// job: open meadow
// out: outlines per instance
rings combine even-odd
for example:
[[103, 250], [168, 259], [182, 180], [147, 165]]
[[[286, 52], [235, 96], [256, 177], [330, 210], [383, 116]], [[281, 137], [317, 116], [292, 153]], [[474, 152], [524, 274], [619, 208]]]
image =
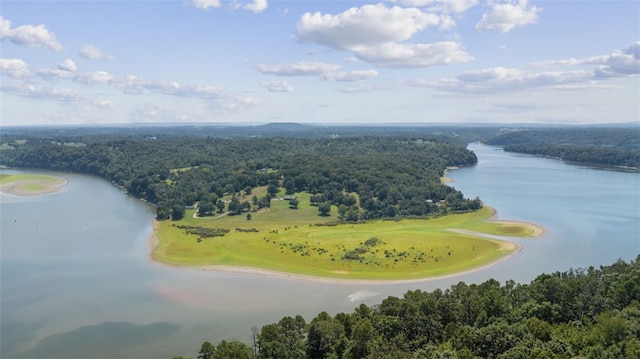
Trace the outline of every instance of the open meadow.
[[[187, 210], [185, 218], [179, 221], [161, 221], [156, 223], [156, 244], [151, 253], [153, 259], [170, 265], [204, 267], [227, 266], [244, 267], [308, 276], [339, 279], [380, 280], [398, 280], [417, 279], [447, 275], [467, 271], [492, 263], [517, 250], [518, 246], [510, 242], [486, 236], [532, 237], [541, 234], [541, 229], [531, 224], [515, 222], [498, 222], [490, 220], [496, 212], [491, 208], [485, 207], [476, 212], [423, 219], [381, 220], [362, 223], [336, 223], [337, 209], [333, 208], [329, 217], [319, 217], [317, 208], [309, 205], [309, 194], [297, 193], [299, 204], [298, 209], [291, 209], [287, 200], [277, 199], [271, 200], [271, 207], [251, 214], [250, 220], [246, 215], [218, 215], [200, 218], [194, 216], [195, 209]], [[201, 233], [218, 233], [217, 237], [202, 237]]]

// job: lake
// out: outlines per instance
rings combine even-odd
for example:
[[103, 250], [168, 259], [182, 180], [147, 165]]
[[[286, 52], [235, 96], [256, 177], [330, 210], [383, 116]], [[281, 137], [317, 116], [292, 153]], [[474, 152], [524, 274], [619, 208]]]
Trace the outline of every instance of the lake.
[[452, 185], [471, 198], [478, 196], [488, 205], [497, 209], [500, 219], [534, 222], [547, 228], [546, 236], [538, 239], [508, 239], [522, 246], [522, 250], [495, 265], [476, 272], [416, 283], [366, 285], [349, 283], [335, 284], [167, 267], [148, 261], [148, 238], [152, 231], [153, 208], [129, 196], [103, 179], [75, 174], [60, 174], [70, 181], [61, 192], [35, 197], [0, 196], [0, 293], [1, 357], [64, 358], [109, 357], [168, 358], [179, 355], [195, 357], [202, 342], [236, 339], [250, 343], [251, 327], [276, 322], [284, 316], [302, 314], [308, 322], [319, 312], [350, 312], [361, 303], [373, 305], [390, 295], [401, 297], [406, 290], [445, 288], [460, 281], [479, 283], [491, 278], [527, 282], [542, 273], [610, 264], [618, 259], [632, 260], [640, 253], [640, 174], [567, 164], [561, 161], [503, 152], [500, 148], [474, 144], [469, 146], [479, 157], [477, 166], [451, 171]]

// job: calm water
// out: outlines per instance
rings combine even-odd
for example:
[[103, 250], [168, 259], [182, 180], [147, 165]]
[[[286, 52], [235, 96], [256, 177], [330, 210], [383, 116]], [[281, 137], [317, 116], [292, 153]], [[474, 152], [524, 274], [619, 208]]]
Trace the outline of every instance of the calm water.
[[274, 322], [286, 315], [302, 314], [309, 322], [319, 311], [350, 312], [362, 302], [373, 305], [390, 295], [400, 296], [409, 289], [446, 288], [459, 281], [478, 283], [488, 279], [529, 281], [542, 272], [562, 271], [571, 268], [606, 265], [620, 258], [630, 260], [640, 254], [640, 174], [568, 165], [560, 161], [505, 153], [497, 148], [476, 144], [469, 146], [479, 157], [479, 165], [450, 172], [454, 186], [470, 197], [478, 196], [499, 211], [500, 219], [531, 221], [544, 226], [549, 232], [538, 240], [513, 239], [524, 247], [521, 252], [496, 265], [478, 272], [442, 279], [409, 284], [375, 285], [315, 283], [253, 276], [169, 268], [148, 261], [147, 239], [151, 231], [153, 209], [125, 194], [105, 181], [89, 176], [62, 173], [70, 182], [61, 193], [29, 198], [0, 195], [0, 265], [1, 272], [0, 357], [66, 358], [81, 357], [145, 357], [169, 358], [175, 355], [195, 356], [203, 340], [237, 339], [249, 342], [251, 327]]

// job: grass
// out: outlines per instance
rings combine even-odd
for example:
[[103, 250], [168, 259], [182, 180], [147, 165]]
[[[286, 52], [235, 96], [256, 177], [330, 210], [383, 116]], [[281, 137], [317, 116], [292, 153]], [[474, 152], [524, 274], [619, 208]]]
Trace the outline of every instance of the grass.
[[[320, 217], [316, 207], [309, 206], [309, 194], [298, 193], [299, 209], [290, 209], [286, 200], [273, 200], [270, 209], [252, 213], [252, 220], [247, 220], [246, 215], [200, 218], [193, 218], [194, 210], [188, 210], [185, 219], [176, 222], [168, 221], [158, 222], [156, 235], [159, 241], [152, 254], [155, 259], [168, 264], [183, 266], [203, 266], [216, 265], [249, 267], [296, 274], [330, 278], [388, 280], [417, 279], [451, 274], [469, 270], [491, 263], [516, 250], [517, 246], [509, 242], [486, 237], [472, 232], [506, 236], [533, 236], [535, 231], [531, 225], [512, 222], [499, 222], [487, 221], [495, 214], [491, 208], [486, 207], [477, 212], [426, 219], [407, 219], [399, 221], [376, 221], [358, 224], [318, 225], [335, 222], [338, 210], [333, 207], [330, 217]], [[230, 230], [225, 236], [202, 238], [177, 226], [195, 226]]]
[[27, 194], [29, 195], [45, 193], [57, 190], [60, 185], [66, 181], [62, 178], [55, 176], [35, 174], [0, 174], [0, 186], [3, 186], [3, 191], [8, 191], [14, 193]]
[[39, 181], [37, 182], [56, 184], [60, 182], [60, 178], [55, 176], [44, 175], [36, 174], [0, 174], [0, 185], [10, 184], [10, 183], [22, 181]]

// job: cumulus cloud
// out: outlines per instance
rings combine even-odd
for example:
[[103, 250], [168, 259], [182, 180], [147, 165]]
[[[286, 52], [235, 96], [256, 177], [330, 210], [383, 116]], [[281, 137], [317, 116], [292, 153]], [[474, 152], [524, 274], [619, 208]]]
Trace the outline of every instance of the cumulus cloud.
[[279, 65], [272, 65], [258, 64], [256, 67], [257, 70], [265, 74], [270, 74], [278, 76], [316, 76], [340, 70], [341, 66], [337, 64], [332, 64], [317, 62], [309, 62], [306, 61], [298, 63]]
[[72, 72], [77, 71], [77, 67], [75, 63], [72, 59], [69, 58], [64, 61], [58, 64], [57, 67], [59, 70], [68, 71]]
[[104, 71], [88, 72], [80, 72], [67, 70], [60, 67], [60, 64], [57, 69], [44, 68], [37, 71], [38, 76], [45, 79], [62, 79], [71, 80], [75, 82], [88, 85], [101, 84], [110, 84], [115, 78], [114, 76]]
[[114, 80], [114, 76], [104, 71], [98, 71], [94, 72], [85, 72], [77, 74], [74, 78], [75, 81], [81, 83], [90, 85], [95, 84], [109, 84]]
[[35, 26], [31, 25], [23, 25], [13, 29], [10, 21], [0, 16], [0, 39], [7, 39], [16, 44], [31, 47], [45, 47], [55, 51], [60, 51], [64, 48], [60, 43], [56, 41], [54, 33], [49, 31], [44, 25], [39, 25]]
[[377, 76], [378, 72], [374, 70], [354, 70], [350, 71], [340, 71], [328, 73], [322, 76], [323, 78], [330, 81], [347, 82], [361, 81], [370, 79]]
[[350, 8], [344, 12], [336, 15], [317, 13], [305, 13], [297, 23], [297, 34], [300, 41], [320, 44], [334, 49], [352, 52], [356, 58], [382, 67], [405, 68], [429, 66], [470, 61], [472, 57], [457, 44], [450, 42], [444, 42], [432, 44], [413, 44], [406, 42], [417, 33], [429, 27], [437, 26], [441, 29], [451, 28], [456, 24], [451, 17], [424, 12], [417, 8], [402, 8], [398, 6], [388, 7], [382, 4]]
[[602, 89], [608, 87], [600, 84], [594, 71], [586, 70], [554, 71], [547, 71], [537, 72], [514, 68], [494, 67], [464, 73], [454, 78], [443, 79], [434, 81], [417, 79], [405, 82], [406, 85], [431, 88], [441, 91], [465, 95], [478, 95], [504, 93], [512, 93], [533, 90], [569, 90], [592, 89]]
[[319, 12], [313, 13], [305, 13], [297, 23], [297, 34], [302, 41], [316, 43], [340, 50], [356, 51], [361, 48], [392, 42], [410, 39], [417, 32], [423, 30], [427, 27], [440, 24], [442, 20], [440, 16], [423, 12], [416, 8], [403, 8], [396, 6], [389, 8], [382, 4], [375, 5], [365, 5], [359, 8], [353, 7], [338, 15], [324, 14]]
[[221, 6], [221, 4], [219, 0], [193, 0], [192, 3], [195, 7], [200, 9], [217, 8]]
[[268, 4], [267, 0], [254, 0], [250, 3], [242, 6], [243, 9], [251, 11], [255, 13], [259, 13], [267, 9], [268, 5]]
[[406, 44], [390, 43], [362, 50], [354, 55], [359, 59], [378, 66], [394, 68], [413, 68], [455, 63], [468, 62], [474, 58], [462, 49], [460, 45], [455, 42], [445, 41], [432, 44]]
[[175, 81], [162, 81], [146, 80], [133, 75], [128, 75], [113, 80], [114, 86], [127, 94], [133, 94], [156, 93], [175, 96], [208, 99], [215, 99], [230, 96], [226, 91], [216, 87], [203, 85], [181, 84]]
[[30, 84], [22, 83], [2, 83], [0, 86], [0, 91], [26, 97], [45, 100], [50, 99], [67, 102], [85, 100], [89, 98], [87, 95], [74, 90], [61, 87], [54, 87], [50, 86], [44, 87], [36, 87]]
[[618, 77], [637, 74], [640, 74], [640, 41], [631, 44], [623, 49], [617, 50], [608, 55], [593, 56], [591, 57], [580, 59], [573, 58], [569, 59], [542, 61], [531, 64], [536, 67], [558, 67], [575, 66], [596, 65], [594, 72], [597, 77], [605, 78], [610, 77]]
[[100, 49], [90, 45], [84, 45], [79, 49], [79, 54], [83, 57], [91, 60], [98, 59], [112, 59], [112, 57], [103, 53]]
[[343, 70], [341, 65], [328, 63], [305, 61], [291, 64], [271, 65], [260, 64], [256, 66], [257, 70], [265, 74], [269, 74], [279, 76], [317, 76], [330, 81], [359, 81], [369, 79], [378, 75], [378, 72], [374, 70], [355, 70], [347, 71]]
[[476, 29], [480, 31], [497, 30], [505, 33], [517, 27], [526, 25], [536, 23], [538, 18], [538, 13], [542, 10], [535, 6], [529, 6], [528, 0], [508, 0], [504, 3], [495, 3], [491, 5], [491, 11], [484, 14], [480, 22], [476, 25]]
[[478, 4], [478, 0], [398, 0], [397, 2], [403, 5], [411, 6], [416, 7], [425, 7], [428, 11], [439, 12], [444, 12], [461, 13], [465, 12]]
[[[253, 0], [247, 3], [242, 3], [235, 0], [229, 4], [231, 9], [236, 10], [241, 9], [251, 11], [257, 14], [262, 12], [267, 9], [268, 5], [268, 0]], [[217, 8], [222, 6], [220, 0], [192, 0], [191, 3], [197, 8], [201, 9], [206, 10], [210, 8]]]
[[27, 63], [20, 59], [14, 59], [0, 58], [0, 72], [1, 72], [15, 78], [25, 78], [29, 76], [30, 72]]
[[281, 80], [279, 81], [262, 82], [261, 85], [269, 91], [272, 92], [292, 92], [294, 87], [287, 83], [287, 81]]

